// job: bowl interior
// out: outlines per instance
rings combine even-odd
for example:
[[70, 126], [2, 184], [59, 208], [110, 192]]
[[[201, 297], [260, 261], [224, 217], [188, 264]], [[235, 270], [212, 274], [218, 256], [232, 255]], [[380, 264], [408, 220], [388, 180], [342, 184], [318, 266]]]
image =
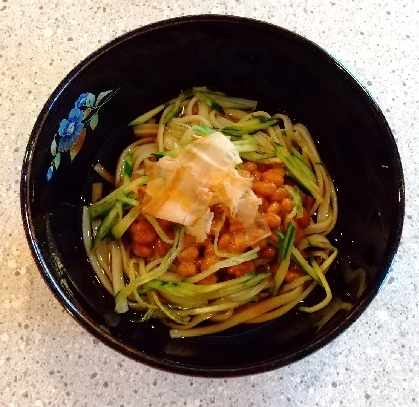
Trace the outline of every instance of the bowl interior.
[[[62, 304], [92, 333], [114, 348], [147, 364], [175, 372], [208, 376], [230, 376], [265, 371], [287, 364], [312, 352], [331, 340], [359, 316], [375, 295], [386, 276], [400, 239], [404, 209], [403, 175], [395, 143], [384, 117], [370, 96], [342, 66], [322, 50], [302, 37], [271, 25], [240, 18], [212, 16], [201, 16], [171, 20], [139, 29], [116, 40], [99, 50], [76, 67], [59, 86], [41, 112], [28, 144], [22, 175], [22, 215], [32, 251], [44, 278]], [[258, 108], [272, 113], [285, 112], [294, 120], [306, 125], [317, 142], [319, 151], [334, 180], [338, 191], [339, 219], [331, 238], [339, 250], [339, 257], [327, 275], [335, 298], [326, 309], [312, 315], [294, 312], [269, 323], [258, 326], [244, 326], [216, 335], [201, 338], [177, 340], [170, 339], [166, 328], [156, 321], [138, 325], [133, 314], [116, 315], [113, 311], [114, 302], [98, 281], [87, 260], [81, 237], [81, 206], [89, 199], [87, 191], [95, 176], [90, 168], [98, 161], [111, 169], [120, 151], [133, 138], [127, 123], [140, 114], [178, 95], [181, 90], [202, 85], [211, 86], [234, 96], [259, 100]], [[72, 136], [68, 126], [80, 124], [77, 109], [82, 112], [84, 129], [76, 147], [66, 152]], [[314, 302], [323, 296], [319, 289], [309, 299]], [[342, 301], [351, 305], [342, 308]], [[58, 132], [66, 134], [63, 141]]]

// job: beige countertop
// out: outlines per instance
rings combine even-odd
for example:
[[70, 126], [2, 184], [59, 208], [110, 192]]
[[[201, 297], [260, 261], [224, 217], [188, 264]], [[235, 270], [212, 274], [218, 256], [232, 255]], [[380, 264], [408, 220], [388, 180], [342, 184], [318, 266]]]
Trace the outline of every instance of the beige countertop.
[[[389, 1], [261, 0], [257, 2], [244, 0], [134, 1], [0, 0], [0, 195], [3, 238], [0, 243], [0, 406], [183, 406], [188, 407], [221, 406], [328, 406], [417, 406], [419, 402], [419, 320], [418, 315], [419, 281], [419, 188], [419, 119], [419, 4], [411, 0]], [[389, 278], [367, 311], [338, 339], [304, 360], [269, 373], [234, 379], [210, 379], [186, 377], [162, 372], [135, 362], [115, 352], [92, 337], [62, 309], [40, 276], [28, 248], [22, 226], [19, 204], [20, 169], [26, 145], [36, 118], [47, 98], [72, 67], [101, 45], [130, 30], [159, 20], [176, 16], [203, 13], [227, 14], [251, 17], [276, 24], [297, 32], [322, 46], [338, 59], [365, 85], [382, 108], [394, 133], [404, 165], [406, 185], [406, 218], [402, 242]]]

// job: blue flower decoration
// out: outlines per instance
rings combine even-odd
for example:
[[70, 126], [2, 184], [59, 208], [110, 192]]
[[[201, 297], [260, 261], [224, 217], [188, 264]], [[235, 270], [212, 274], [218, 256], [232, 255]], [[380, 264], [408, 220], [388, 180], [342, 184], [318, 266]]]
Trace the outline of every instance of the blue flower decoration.
[[85, 103], [87, 99], [88, 93], [84, 93], [80, 95], [78, 99], [75, 103], [75, 107], [79, 108], [85, 106]]
[[54, 167], [52, 165], [48, 168], [47, 173], [47, 180], [49, 181], [52, 177], [54, 169]]
[[51, 150], [52, 159], [46, 174], [47, 181], [51, 180], [54, 173], [60, 165], [63, 152], [69, 152], [71, 163], [82, 147], [88, 130], [94, 131], [98, 124], [98, 112], [115, 94], [120, 89], [114, 90], [109, 90], [100, 92], [97, 97], [90, 92], [82, 93], [75, 102], [74, 107], [70, 112], [68, 118], [62, 120], [51, 144]]
[[78, 108], [89, 107], [93, 107], [95, 101], [95, 97], [93, 94], [89, 93], [84, 93], [80, 95], [78, 99], [75, 103], [75, 107]]
[[68, 119], [63, 119], [60, 124], [58, 131], [58, 133], [61, 138], [58, 145], [58, 151], [61, 152], [69, 151], [74, 144], [78, 141], [80, 134], [84, 127], [83, 118], [84, 120], [84, 115], [82, 111], [78, 108], [73, 108], [70, 112]]

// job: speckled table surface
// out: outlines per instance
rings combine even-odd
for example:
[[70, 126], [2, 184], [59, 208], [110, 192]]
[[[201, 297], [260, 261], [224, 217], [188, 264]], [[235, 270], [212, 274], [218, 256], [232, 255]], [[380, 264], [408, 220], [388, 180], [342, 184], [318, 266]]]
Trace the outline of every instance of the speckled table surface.
[[[384, 0], [344, 1], [307, 0], [303, 1], [270, 0], [250, 1], [245, 0], [135, 1], [94, 1], [0, 0], [0, 195], [3, 238], [0, 242], [0, 406], [208, 406], [415, 406], [419, 404], [419, 345], [418, 290], [419, 202], [417, 184], [419, 176], [418, 100], [419, 90], [419, 4], [411, 0], [389, 1]], [[176, 16], [211, 13], [247, 16], [277, 24], [303, 35], [320, 45], [341, 61], [366, 86], [382, 108], [394, 133], [404, 165], [406, 188], [406, 218], [402, 241], [388, 280], [367, 311], [338, 339], [308, 358], [273, 372], [243, 378], [210, 380], [174, 375], [149, 368], [124, 357], [95, 340], [62, 309], [42, 280], [31, 257], [21, 224], [19, 201], [20, 168], [28, 138], [39, 111], [52, 91], [73, 66], [106, 42], [132, 29], [159, 20]]]

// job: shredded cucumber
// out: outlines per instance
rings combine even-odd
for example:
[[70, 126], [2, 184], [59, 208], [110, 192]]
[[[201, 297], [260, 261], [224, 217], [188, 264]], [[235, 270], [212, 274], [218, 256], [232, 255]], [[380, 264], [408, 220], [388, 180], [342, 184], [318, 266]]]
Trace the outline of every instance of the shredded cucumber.
[[178, 148], [176, 149], [170, 150], [162, 152], [152, 153], [151, 155], [156, 157], [158, 158], [162, 158], [166, 156], [175, 158], [179, 153], [180, 152], [180, 148]]
[[[302, 270], [306, 272], [308, 276], [309, 276], [319, 284], [322, 285], [321, 281], [317, 275], [317, 274], [309, 264], [304, 258], [296, 247], [293, 245], [291, 248], [291, 260], [299, 266]], [[284, 239], [284, 235], [278, 230], [274, 229], [275, 234], [279, 237], [280, 241]], [[275, 244], [272, 245], [276, 246]]]
[[173, 239], [170, 238], [162, 228], [154, 217], [146, 215], [145, 216], [145, 217], [149, 223], [153, 226], [156, 232], [162, 240], [166, 243], [172, 244], [174, 243]]
[[253, 100], [240, 98], [230, 97], [222, 95], [213, 94], [212, 99], [225, 109], [236, 109], [251, 110], [255, 110], [257, 105], [257, 101]]
[[213, 99], [212, 95], [204, 93], [199, 92], [195, 92], [195, 96], [201, 101], [207, 105], [214, 110], [215, 110], [224, 115], [225, 113], [223, 107]]
[[[206, 87], [196, 87], [192, 89], [195, 96], [199, 97], [198, 95], [207, 97], [212, 103], [216, 103], [222, 109], [234, 109], [251, 110], [255, 110], [257, 105], [257, 101], [248, 99], [234, 97], [230, 97], [225, 94], [221, 92], [214, 91]], [[220, 110], [214, 109], [218, 111]]]
[[140, 210], [137, 206], [130, 211], [112, 227], [110, 231], [111, 237], [115, 240], [121, 238], [124, 233], [137, 218], [140, 212]]
[[242, 254], [238, 254], [237, 256], [222, 260], [209, 267], [208, 269], [200, 273], [186, 279], [186, 281], [191, 283], [195, 283], [205, 278], [223, 268], [224, 268], [236, 265], [252, 260], [256, 259], [258, 256], [258, 251], [260, 250], [259, 246]]
[[322, 270], [313, 257], [310, 261], [314, 271], [318, 277], [321, 283], [319, 283], [324, 289], [326, 293], [325, 299], [319, 303], [311, 307], [304, 307], [306, 306], [299, 307], [299, 310], [304, 311], [302, 312], [312, 313], [321, 309], [328, 305], [332, 299], [332, 295], [331, 290]]
[[184, 310], [180, 310], [176, 312], [177, 316], [186, 316], [199, 315], [218, 312], [227, 311], [250, 302], [256, 299], [256, 297], [252, 297], [245, 300], [237, 301], [231, 301], [208, 305], [203, 307], [198, 307]]
[[255, 141], [253, 137], [244, 135], [242, 139], [238, 140], [233, 140], [232, 142], [234, 146], [235, 146], [239, 153], [242, 153], [257, 152], [259, 149], [257, 142]]
[[94, 203], [88, 208], [90, 218], [92, 219], [100, 217], [104, 215], [112, 208], [116, 201], [125, 196], [132, 190], [133, 190], [144, 184], [149, 180], [149, 176], [142, 176], [115, 190], [105, 197]]
[[291, 154], [285, 147], [278, 143], [275, 143], [277, 147], [275, 153], [280, 160], [284, 163], [293, 179], [316, 199], [321, 202], [323, 200], [321, 196], [320, 191], [315, 174], [313, 172], [307, 165], [296, 153], [298, 153], [293, 148]]
[[117, 199], [122, 202], [124, 204], [124, 208], [126, 206], [130, 207], [134, 207], [138, 206], [139, 202], [138, 200], [134, 198], [130, 198], [128, 194], [128, 196], [123, 195]]
[[205, 86], [200, 86], [202, 87], [193, 87], [192, 90], [193, 94], [197, 93], [198, 92], [204, 93], [208, 93], [220, 95], [225, 95], [223, 92], [217, 91], [209, 87]]
[[100, 224], [94, 239], [92, 249], [94, 249], [100, 241], [102, 241], [110, 231], [115, 224], [122, 218], [122, 204], [120, 201], [116, 201], [108, 213], [104, 218]]
[[320, 285], [322, 286], [322, 282], [318, 276], [318, 275], [295, 247], [293, 247], [292, 250], [292, 260], [304, 271], [314, 280]]
[[161, 303], [161, 302], [156, 294], [156, 293], [153, 292], [150, 294], [153, 300], [160, 309], [164, 314], [175, 322], [179, 324], [187, 324], [191, 318], [186, 315], [178, 315], [180, 314], [176, 312], [176, 310], [170, 308]]
[[301, 172], [305, 174], [308, 179], [312, 182], [317, 184], [317, 179], [314, 173], [304, 160], [301, 154], [293, 147], [292, 146], [290, 153], [291, 157], [295, 158], [294, 163], [300, 168]]
[[117, 293], [115, 297], [116, 307], [115, 309], [120, 309], [119, 306], [120, 303], [124, 302], [129, 295], [140, 286], [152, 280], [160, 278], [168, 269], [173, 262], [184, 246], [184, 228], [178, 228], [176, 231], [175, 241], [173, 245], [167, 254], [163, 258], [159, 266], [154, 269], [146, 274], [138, 277], [134, 279], [126, 286]]
[[247, 121], [239, 122], [233, 125], [222, 128], [221, 132], [227, 135], [238, 137], [247, 134], [256, 133], [254, 132], [272, 127], [278, 124], [277, 120], [269, 118], [255, 118]]
[[129, 123], [128, 126], [133, 126], [143, 124], [152, 118], [165, 108], [167, 105], [167, 103], [164, 103], [149, 111], [141, 115]]
[[164, 292], [179, 297], [191, 297], [202, 300], [209, 300], [223, 297], [243, 291], [256, 285], [270, 277], [270, 273], [264, 273], [258, 274], [250, 273], [246, 275], [232, 280], [208, 285], [198, 285], [184, 281], [184, 282], [175, 283], [158, 280], [152, 280], [143, 285], [144, 292], [152, 290], [151, 289]]
[[278, 248], [278, 261], [279, 267], [274, 279], [274, 285], [272, 289], [272, 295], [276, 296], [287, 272], [290, 264], [291, 256], [295, 235], [296, 230], [293, 224], [289, 221], [284, 237], [280, 242]]
[[303, 215], [303, 206], [301, 196], [301, 194], [297, 186], [292, 187], [288, 185], [284, 185], [284, 189], [290, 194], [293, 200], [294, 204], [294, 208], [297, 218], [301, 218]]
[[166, 124], [175, 116], [181, 111], [181, 103], [185, 100], [191, 95], [191, 92], [192, 91], [188, 90], [181, 93], [176, 100], [173, 107], [165, 116], [163, 120], [163, 124]]
[[195, 133], [202, 136], [216, 132], [216, 130], [204, 124], [202, 125], [192, 125], [191, 128], [194, 132]]
[[251, 152], [246, 152], [240, 153], [240, 157], [249, 161], [258, 162], [263, 162], [269, 159], [271, 156], [267, 154], [261, 154], [257, 152], [253, 151]]
[[124, 170], [123, 183], [124, 185], [128, 184], [131, 180], [131, 177], [133, 169], [132, 167], [133, 163], [133, 157], [131, 152], [128, 152], [125, 157], [124, 162]]

